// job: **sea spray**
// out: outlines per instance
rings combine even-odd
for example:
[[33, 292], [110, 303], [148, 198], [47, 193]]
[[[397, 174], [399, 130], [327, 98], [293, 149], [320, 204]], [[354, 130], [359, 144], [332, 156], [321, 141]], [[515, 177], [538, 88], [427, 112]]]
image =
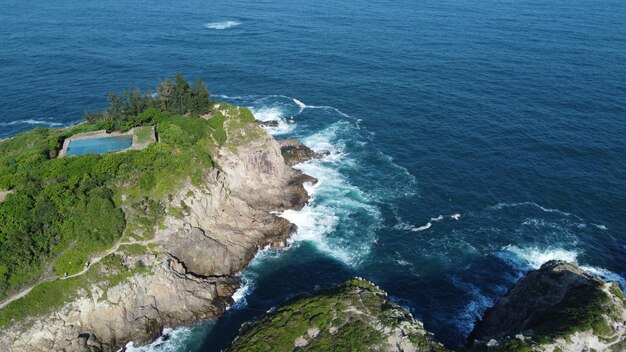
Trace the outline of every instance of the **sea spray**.
[[202, 342], [213, 323], [211, 322], [204, 322], [191, 327], [182, 327], [174, 329], [166, 328], [163, 331], [162, 335], [156, 340], [149, 344], [142, 346], [137, 346], [132, 342], [130, 342], [118, 352], [187, 352], [192, 351], [202, 344]]
[[251, 106], [250, 109], [257, 120], [265, 122], [272, 121], [276, 122], [279, 126], [263, 126], [270, 134], [277, 136], [292, 133], [296, 126], [295, 123], [291, 117], [288, 118], [285, 110], [279, 106], [264, 107], [258, 108]]
[[521, 247], [513, 245], [507, 245], [497, 254], [500, 258], [518, 270], [520, 278], [528, 270], [539, 269], [545, 263], [551, 260], [562, 260], [576, 265], [588, 272], [599, 276], [608, 281], [615, 281], [619, 283], [622, 288], [626, 288], [626, 280], [621, 276], [606, 269], [579, 263], [578, 259], [579, 255], [579, 251], [567, 250], [560, 248], [550, 247], [546, 248], [530, 247]]
[[221, 30], [232, 28], [241, 25], [241, 23], [237, 21], [224, 21], [220, 22], [215, 22], [207, 23], [203, 26], [208, 29]]

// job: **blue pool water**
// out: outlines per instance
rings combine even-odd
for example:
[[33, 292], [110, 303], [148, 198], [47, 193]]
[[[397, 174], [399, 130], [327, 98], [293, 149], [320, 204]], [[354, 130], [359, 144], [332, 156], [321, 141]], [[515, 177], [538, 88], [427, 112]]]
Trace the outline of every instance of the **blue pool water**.
[[475, 319], [525, 272], [554, 257], [569, 260], [621, 283], [626, 273], [626, 6], [624, 0], [487, 0], [309, 1], [263, 0], [169, 1], [75, 0], [39, 1], [4, 1], [0, 15], [0, 138], [37, 126], [62, 126], [80, 121], [83, 111], [104, 108], [107, 93], [132, 87], [153, 88], [158, 80], [179, 71], [191, 78], [199, 75], [220, 99], [251, 107], [259, 120], [281, 119], [281, 126], [271, 130], [278, 137], [298, 137], [314, 148], [333, 151], [330, 157], [300, 166], [306, 172], [320, 179], [310, 204], [301, 211], [282, 214], [300, 227], [289, 250], [263, 252], [241, 276], [246, 284], [238, 294], [238, 303], [221, 320], [175, 331], [161, 349], [173, 351], [218, 351], [231, 341], [241, 323], [296, 295], [340, 282], [356, 274], [373, 280], [416, 316], [449, 347], [462, 344]]
[[132, 136], [116, 136], [84, 139], [74, 140], [70, 141], [65, 155], [72, 156], [88, 154], [104, 154], [119, 151], [128, 148], [132, 145]]

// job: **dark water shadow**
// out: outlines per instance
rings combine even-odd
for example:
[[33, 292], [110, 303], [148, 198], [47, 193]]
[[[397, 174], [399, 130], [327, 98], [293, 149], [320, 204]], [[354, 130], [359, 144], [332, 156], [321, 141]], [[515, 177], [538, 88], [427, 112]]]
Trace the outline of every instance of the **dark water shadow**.
[[255, 281], [254, 289], [245, 297], [247, 304], [235, 306], [218, 319], [208, 333], [202, 345], [196, 351], [211, 352], [220, 351], [228, 346], [238, 333], [240, 326], [244, 323], [260, 317], [271, 308], [279, 306], [287, 300], [295, 296], [314, 293], [317, 289], [326, 288], [341, 283], [356, 275], [354, 271], [334, 259], [311, 254], [311, 250], [310, 245], [303, 245], [298, 248], [283, 253], [277, 263], [264, 263], [263, 274]]

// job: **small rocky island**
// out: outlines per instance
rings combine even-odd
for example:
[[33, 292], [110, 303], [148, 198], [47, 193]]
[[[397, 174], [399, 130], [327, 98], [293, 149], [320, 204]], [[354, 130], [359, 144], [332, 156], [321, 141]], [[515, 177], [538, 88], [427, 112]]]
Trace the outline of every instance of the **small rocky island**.
[[[550, 261], [538, 269], [527, 274], [478, 321], [468, 340], [467, 351], [511, 352], [516, 351], [626, 351], [626, 298], [617, 283], [608, 283], [566, 262]], [[389, 300], [386, 293], [368, 281], [356, 278], [339, 286], [319, 292], [312, 296], [293, 299], [277, 309], [273, 309], [257, 321], [243, 325], [239, 335], [227, 351], [387, 351], [447, 351], [423, 325], [403, 309]]]
[[232, 352], [239, 351], [253, 352], [272, 351], [436, 351], [447, 351], [442, 345], [434, 341], [431, 334], [424, 329], [423, 325], [402, 308], [388, 299], [386, 293], [372, 283], [360, 278], [355, 278], [343, 284], [320, 292], [313, 296], [298, 298], [269, 313], [258, 321], [243, 326], [241, 334], [226, 351]]

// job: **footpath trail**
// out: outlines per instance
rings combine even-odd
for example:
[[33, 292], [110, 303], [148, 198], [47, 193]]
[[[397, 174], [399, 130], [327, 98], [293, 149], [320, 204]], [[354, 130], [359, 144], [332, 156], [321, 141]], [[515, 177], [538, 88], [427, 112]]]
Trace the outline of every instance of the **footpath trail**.
[[100, 253], [89, 260], [89, 266], [85, 266], [81, 271], [75, 274], [64, 277], [57, 277], [39, 282], [15, 294], [1, 303], [0, 304], [0, 309], [2, 309], [11, 303], [24, 297], [35, 287], [41, 284], [58, 280], [64, 280], [77, 277], [82, 275], [90, 269], [92, 265], [97, 263], [107, 256], [117, 251], [121, 245], [128, 245], [137, 244], [146, 245], [155, 241], [155, 240], [136, 241], [126, 242], [122, 242], [122, 239], [119, 239], [115, 244], [115, 245], [108, 250], [104, 252]]

